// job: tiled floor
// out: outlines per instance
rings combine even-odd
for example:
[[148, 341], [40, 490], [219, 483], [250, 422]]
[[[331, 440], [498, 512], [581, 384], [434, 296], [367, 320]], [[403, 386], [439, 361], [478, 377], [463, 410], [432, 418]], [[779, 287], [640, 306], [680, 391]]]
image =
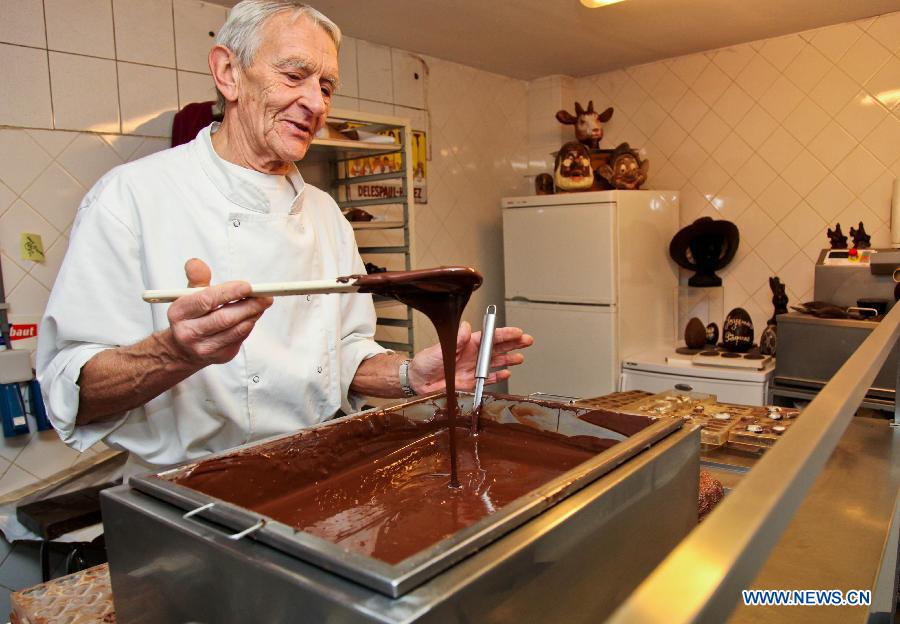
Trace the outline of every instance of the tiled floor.
[[[42, 582], [40, 562], [40, 542], [23, 541], [10, 544], [0, 535], [0, 622], [7, 622], [10, 611], [10, 593], [33, 586]], [[54, 543], [51, 547], [50, 558], [51, 578], [56, 578], [64, 573], [65, 564], [68, 548], [63, 544]]]

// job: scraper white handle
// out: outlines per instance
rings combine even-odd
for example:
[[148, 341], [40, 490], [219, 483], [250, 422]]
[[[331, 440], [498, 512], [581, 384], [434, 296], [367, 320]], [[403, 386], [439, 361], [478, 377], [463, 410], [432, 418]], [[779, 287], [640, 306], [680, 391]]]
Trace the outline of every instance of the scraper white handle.
[[[251, 284], [251, 297], [261, 297], [315, 294], [323, 294], [357, 292], [358, 288], [355, 281], [341, 282], [333, 280], [324, 280]], [[161, 290], [146, 290], [142, 295], [143, 300], [152, 303], [164, 303], [171, 302], [180, 297], [202, 291], [204, 287]]]

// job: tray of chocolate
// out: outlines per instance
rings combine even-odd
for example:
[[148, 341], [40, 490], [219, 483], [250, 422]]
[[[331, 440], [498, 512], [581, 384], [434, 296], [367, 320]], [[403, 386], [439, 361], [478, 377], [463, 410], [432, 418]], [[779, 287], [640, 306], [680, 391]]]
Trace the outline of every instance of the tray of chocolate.
[[383, 410], [370, 410], [317, 425], [298, 432], [247, 445], [172, 470], [131, 479], [132, 487], [271, 547], [394, 598], [424, 582], [612, 470], [682, 426], [682, 420], [600, 410], [506, 395], [486, 395], [475, 436], [469, 430], [472, 394], [458, 393], [461, 415], [451, 436], [443, 395], [423, 398]]
[[751, 414], [742, 415], [738, 424], [729, 431], [727, 446], [735, 449], [753, 452], [760, 452], [766, 450], [778, 441], [790, 427], [800, 413], [798, 409], [774, 406], [752, 407]]
[[576, 400], [574, 404], [578, 406], [600, 409], [614, 410], [648, 397], [653, 396], [653, 393], [640, 390], [632, 390], [612, 393], [595, 398], [581, 399]]
[[717, 402], [715, 395], [671, 390], [656, 394], [642, 397], [637, 400], [619, 407], [621, 412], [660, 417], [668, 417], [680, 419], [700, 428], [702, 449], [707, 450], [724, 446], [729, 440], [730, 433], [741, 425], [742, 419], [752, 417], [759, 408], [748, 406]]

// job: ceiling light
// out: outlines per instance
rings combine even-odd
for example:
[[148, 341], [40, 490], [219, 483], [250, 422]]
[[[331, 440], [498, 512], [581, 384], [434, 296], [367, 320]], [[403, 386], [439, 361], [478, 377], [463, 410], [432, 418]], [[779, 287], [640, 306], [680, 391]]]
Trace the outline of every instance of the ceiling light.
[[625, 0], [580, 0], [581, 4], [589, 8], [597, 8], [618, 3]]

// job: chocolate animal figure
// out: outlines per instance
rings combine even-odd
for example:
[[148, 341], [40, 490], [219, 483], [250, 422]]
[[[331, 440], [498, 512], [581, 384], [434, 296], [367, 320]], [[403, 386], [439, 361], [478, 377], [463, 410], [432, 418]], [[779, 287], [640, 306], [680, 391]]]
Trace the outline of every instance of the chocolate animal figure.
[[598, 149], [603, 135], [602, 124], [608, 121], [613, 116], [613, 108], [609, 107], [601, 113], [594, 112], [592, 99], [585, 111], [576, 100], [575, 105], [576, 116], [565, 110], [561, 110], [556, 113], [556, 119], [561, 123], [568, 125], [574, 125], [577, 140], [591, 149]]
[[785, 285], [778, 276], [769, 277], [769, 284], [773, 294], [772, 302], [774, 309], [773, 316], [767, 322], [768, 325], [777, 325], [776, 318], [778, 314], [783, 314], [788, 312], [787, 307], [789, 300], [785, 291]]
[[590, 154], [587, 147], [580, 143], [572, 141], [567, 143], [562, 146], [556, 156], [554, 170], [554, 182], [557, 190], [564, 191], [585, 191], [590, 190], [594, 182], [594, 176], [590, 161]]
[[848, 249], [848, 238], [842, 233], [840, 223], [837, 223], [834, 229], [827, 229], [827, 235], [830, 241], [831, 249]]
[[646, 181], [649, 168], [649, 158], [641, 161], [636, 151], [631, 149], [628, 143], [622, 143], [613, 150], [609, 164], [602, 164], [598, 169], [599, 175], [617, 189], [634, 190], [639, 188]]
[[871, 237], [865, 231], [864, 226], [862, 221], [860, 221], [858, 229], [854, 229], [851, 225], [850, 231], [850, 235], [854, 242], [854, 247], [858, 249], [865, 249], [870, 247]]

